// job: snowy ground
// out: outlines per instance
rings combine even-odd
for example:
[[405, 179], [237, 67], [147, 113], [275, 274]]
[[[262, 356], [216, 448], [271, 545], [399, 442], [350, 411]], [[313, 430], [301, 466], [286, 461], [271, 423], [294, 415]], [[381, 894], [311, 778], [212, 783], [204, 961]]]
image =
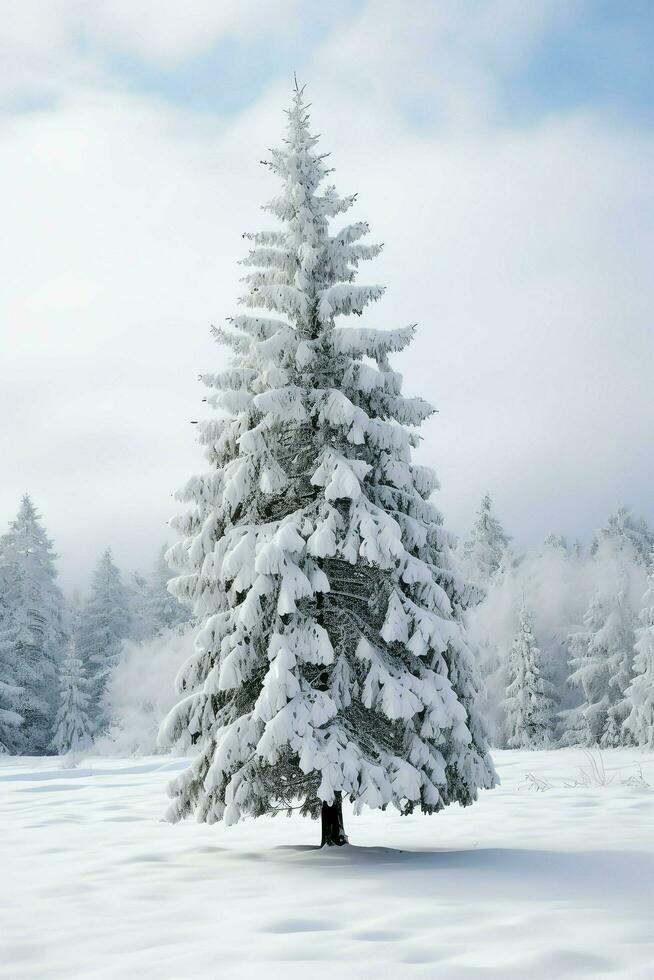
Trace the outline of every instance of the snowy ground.
[[[495, 754], [503, 785], [466, 811], [454, 806], [433, 819], [374, 812], [347, 821], [353, 847], [317, 851], [318, 824], [298, 818], [251, 821], [232, 829], [161, 822], [165, 783], [185, 763], [172, 759], [86, 760], [73, 770], [52, 759], [0, 759], [0, 975], [10, 978], [181, 978], [393, 978], [521, 978], [624, 977], [650, 979], [654, 976], [654, 756], [626, 749], [603, 753], [610, 785], [566, 786], [588, 762], [581, 750]], [[529, 773], [544, 781], [538, 790]]]

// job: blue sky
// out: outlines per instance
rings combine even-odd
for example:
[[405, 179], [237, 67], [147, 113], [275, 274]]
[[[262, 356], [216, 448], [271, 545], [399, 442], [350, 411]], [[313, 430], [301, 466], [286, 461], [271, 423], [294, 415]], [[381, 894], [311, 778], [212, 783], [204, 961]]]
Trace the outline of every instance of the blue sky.
[[637, 125], [651, 125], [654, 120], [654, 75], [650, 53], [654, 37], [654, 6], [646, 0], [597, 0], [581, 6], [576, 16], [541, 38], [529, 61], [508, 86], [516, 94], [515, 101], [508, 99], [521, 111], [544, 111], [598, 103]]
[[[527, 58], [500, 75], [502, 101], [509, 112], [524, 122], [540, 114], [578, 106], [600, 105], [639, 125], [650, 125], [654, 120], [654, 75], [651, 52], [654, 41], [654, 6], [647, 0], [589, 0], [582, 2], [571, 1], [535, 39]], [[239, 112], [257, 99], [272, 79], [288, 79], [290, 65], [302, 77], [310, 78], [312, 54], [325, 38], [362, 10], [359, 0], [327, 8], [322, 4], [309, 3], [296, 8], [296, 23], [289, 35], [222, 37], [175, 63], [154, 63], [145, 57], [123, 52], [119, 44], [82, 30], [72, 35], [80, 54], [95, 56], [119, 83], [135, 91], [155, 94], [180, 106], [219, 114]]]
[[[86, 4], [86, 16], [74, 16], [80, 5], [71, 2], [59, 28], [72, 58], [80, 57], [100, 65], [114, 82], [134, 92], [148, 93], [189, 109], [222, 114], [238, 113], [256, 100], [272, 80], [287, 79], [292, 69], [310, 80], [313, 55], [327, 37], [334, 37], [367, 6], [362, 0], [341, 0], [328, 6], [315, 2], [280, 6], [281, 28], [264, 31], [209, 31], [193, 45], [171, 50], [169, 58], [147, 49], [147, 44], [125, 44], [125, 32], [103, 31], [93, 19], [94, 3]], [[550, 5], [536, 2], [531, 6], [541, 14], [542, 26], [532, 38], [526, 55], [507, 67], [495, 66], [503, 104], [514, 120], [527, 122], [540, 114], [578, 106], [600, 105], [639, 125], [652, 125], [654, 109], [654, 74], [650, 57], [654, 38], [654, 6], [647, 0], [573, 0], [563, 5], [555, 0]], [[40, 99], [4, 103], [7, 109], [20, 109], [47, 101], [49, 87], [45, 78]], [[492, 4], [483, 0], [462, 3], [463, 19]], [[192, 19], [194, 3], [177, 5], [177, 17], [185, 10]], [[420, 3], [404, 4], [404, 14], [409, 20]], [[5, 22], [16, 18], [15, 5], [8, 3]], [[134, 6], [133, 31], [138, 33], [138, 4]], [[417, 84], [416, 101], [427, 101]], [[429, 111], [425, 106], [420, 116], [429, 124]], [[41, 9], [53, 8], [55, 18], [57, 5], [46, 2]], [[438, 59], [439, 43], [433, 44], [432, 54]], [[457, 43], [456, 28], [448, 39]], [[161, 12], [164, 18], [171, 7], [169, 3]], [[377, 8], [393, 6], [378, 1]], [[149, 24], [143, 21], [144, 39]]]
[[3, 359], [0, 410], [11, 422], [0, 434], [6, 476], [0, 487], [0, 525], [10, 519], [24, 490], [31, 491], [61, 552], [65, 584], [83, 581], [98, 555], [110, 543], [124, 568], [147, 567], [166, 537], [172, 492], [202, 465], [189, 422], [203, 411], [196, 376], [223, 364], [207, 327], [235, 311], [243, 232], [263, 224], [259, 205], [275, 191], [258, 162], [281, 136], [293, 71], [308, 84], [315, 126], [333, 157], [338, 188], [359, 191], [358, 212], [386, 248], [367, 276], [389, 287], [369, 322], [384, 327], [418, 321], [416, 344], [398, 360], [407, 389], [430, 398], [440, 414], [426, 426], [421, 458], [435, 467], [443, 485], [438, 501], [451, 528], [464, 533], [486, 490], [519, 545], [534, 545], [552, 530], [586, 538], [623, 502], [654, 521], [652, 494], [654, 410], [651, 393], [654, 221], [651, 180], [654, 163], [652, 54], [654, 7], [651, 3], [566, 0], [430, 0], [316, 3], [216, 0], [25, 0], [19, 5], [0, 0], [3, 28], [0, 38], [0, 144], [4, 173], [0, 202], [7, 234], [0, 243], [3, 283], [0, 300]]

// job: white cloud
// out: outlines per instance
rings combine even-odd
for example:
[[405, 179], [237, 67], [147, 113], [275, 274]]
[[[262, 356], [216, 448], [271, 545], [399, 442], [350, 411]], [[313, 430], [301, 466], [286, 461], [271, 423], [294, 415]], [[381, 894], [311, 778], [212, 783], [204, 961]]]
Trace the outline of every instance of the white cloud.
[[580, 4], [574, 0], [534, 0], [527, 4], [514, 0], [492, 0], [480, 3], [475, 0], [412, 0], [411, 5], [399, 5], [391, 0], [363, 4], [358, 13], [334, 32], [313, 61], [312, 66], [356, 106], [360, 97], [372, 100], [386, 112], [394, 110], [404, 117], [413, 110], [418, 116], [454, 130], [488, 128], [501, 112], [500, 88], [507, 76], [525, 63], [541, 34], [572, 17]]
[[169, 63], [182, 60], [205, 51], [220, 38], [231, 37], [250, 40], [263, 36], [270, 36], [285, 30], [284, 25], [293, 24], [299, 4], [297, 0], [276, 0], [275, 4], [262, 0], [193, 0], [139, 0], [138, 4], [130, 0], [98, 0], [90, 6], [83, 4], [78, 12], [84, 19], [85, 32], [97, 43], [111, 44], [149, 61]]
[[196, 0], [68, 0], [0, 0], [0, 61], [3, 69], [0, 78], [0, 97], [18, 101], [71, 96], [82, 86], [116, 83], [111, 76], [111, 59], [117, 55], [160, 68], [173, 67], [204, 53], [221, 40], [282, 42], [287, 44], [299, 36], [301, 4], [297, 0]]
[[[439, 501], [450, 524], [463, 529], [487, 487], [510, 530], [526, 539], [553, 528], [587, 531], [623, 498], [638, 508], [651, 507], [652, 358], [651, 281], [653, 206], [648, 186], [654, 148], [651, 136], [615, 126], [598, 113], [562, 113], [517, 129], [503, 115], [497, 78], [530, 49], [553, 5], [474, 5], [486, 15], [466, 19], [455, 5], [417, 5], [409, 24], [398, 5], [371, 5], [311, 54], [301, 72], [310, 82], [315, 123], [333, 157], [339, 188], [360, 191], [359, 210], [386, 245], [384, 256], [364, 273], [390, 286], [386, 299], [370, 312], [370, 321], [387, 326], [419, 320], [416, 346], [399, 360], [409, 389], [430, 397], [441, 412], [427, 427], [422, 455], [436, 466], [444, 486]], [[68, 581], [85, 572], [108, 542], [125, 566], [148, 566], [166, 532], [164, 522], [175, 507], [169, 496], [199, 465], [190, 421], [203, 413], [197, 374], [218, 365], [224, 354], [209, 341], [208, 326], [234, 311], [243, 231], [265, 224], [258, 205], [275, 191], [273, 181], [257, 162], [281, 135], [290, 80], [270, 84], [258, 102], [233, 119], [201, 115], [110, 86], [92, 61], [80, 66], [66, 55], [70, 82], [56, 107], [9, 118], [0, 135], [3, 164], [0, 313], [3, 335], [0, 515], [12, 516], [23, 489], [31, 489], [61, 552]], [[189, 57], [199, 23], [209, 36], [229, 29], [229, 18], [190, 18], [175, 52], [169, 19], [162, 14], [148, 57]], [[22, 25], [23, 45], [40, 46], [40, 65], [61, 56], [69, 30], [48, 15], [38, 26]], [[148, 36], [148, 5], [141, 20], [115, 5], [113, 35], [125, 48]], [[414, 127], [405, 101], [410, 96], [437, 103], [433, 127]]]

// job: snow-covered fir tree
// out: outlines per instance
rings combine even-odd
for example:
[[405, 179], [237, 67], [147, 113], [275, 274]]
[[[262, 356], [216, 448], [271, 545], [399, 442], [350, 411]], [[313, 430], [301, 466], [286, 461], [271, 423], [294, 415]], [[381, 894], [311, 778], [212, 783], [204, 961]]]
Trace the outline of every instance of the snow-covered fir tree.
[[21, 739], [20, 729], [25, 719], [21, 713], [23, 689], [16, 681], [18, 670], [14, 659], [15, 651], [12, 632], [9, 627], [11, 611], [9, 600], [9, 586], [10, 582], [9, 567], [4, 565], [1, 552], [0, 555], [0, 754], [14, 753]]
[[595, 554], [602, 550], [602, 546], [608, 544], [613, 552], [623, 556], [627, 561], [634, 560], [643, 565], [647, 565], [649, 557], [654, 549], [654, 532], [643, 518], [634, 518], [627, 507], [621, 507], [608, 518], [606, 525], [596, 532], [593, 541], [591, 552]]
[[467, 575], [482, 589], [486, 589], [493, 577], [501, 568], [506, 560], [506, 553], [510, 540], [497, 517], [493, 514], [491, 498], [487, 493], [482, 499], [479, 511], [470, 533], [463, 546], [464, 568]]
[[152, 638], [153, 632], [150, 616], [150, 585], [146, 577], [139, 572], [133, 572], [126, 587], [126, 591], [129, 613], [129, 626], [128, 637], [135, 642], [140, 643]]
[[101, 558], [93, 574], [91, 595], [80, 611], [76, 635], [77, 653], [88, 679], [89, 713], [94, 735], [99, 734], [105, 727], [108, 721], [104, 711], [103, 698], [109, 674], [116, 665], [120, 657], [123, 640], [130, 635], [131, 621], [128, 595], [121, 579], [120, 573], [113, 560], [111, 552], [108, 548]]
[[165, 557], [167, 549], [164, 545], [160, 551], [148, 577], [136, 571], [131, 576], [125, 588], [129, 610], [129, 625], [128, 638], [137, 643], [146, 642], [168, 630], [188, 623], [192, 617], [187, 604], [181, 603], [168, 589], [168, 583], [174, 577]]
[[[468, 537], [459, 551], [461, 572], [468, 583], [468, 597], [471, 610], [483, 602], [492, 588], [501, 584], [510, 566], [511, 556], [508, 545], [511, 539], [505, 532], [500, 522], [493, 513], [491, 497], [487, 494], [482, 499], [476, 520]], [[489, 635], [479, 636], [478, 648], [480, 665], [484, 680], [485, 698], [484, 714], [488, 720], [493, 743], [500, 746], [504, 741], [503, 704], [506, 687], [506, 664], [495, 638]]]
[[[49, 702], [42, 695], [43, 682], [41, 650], [41, 619], [36, 612], [36, 607], [22, 604], [25, 590], [23, 573], [14, 565], [11, 576], [12, 589], [5, 594], [7, 599], [6, 609], [0, 624], [0, 663], [2, 667], [2, 703], [7, 713], [3, 715], [6, 726], [2, 740], [6, 750], [13, 754], [40, 754], [44, 747], [43, 740], [48, 734], [48, 723], [52, 718]], [[47, 663], [52, 687], [56, 687], [56, 664]], [[32, 745], [35, 736], [40, 746]]]
[[595, 642], [599, 655], [602, 650], [606, 658], [609, 677], [607, 692], [607, 712], [605, 724], [599, 742], [607, 747], [633, 743], [631, 732], [624, 724], [632, 709], [625, 694], [633, 676], [633, 665], [636, 617], [630, 598], [636, 574], [642, 575], [654, 543], [654, 534], [643, 519], [635, 520], [626, 508], [620, 508], [595, 535], [592, 550], [593, 560], [616, 565], [618, 578], [612, 587], [603, 587], [600, 602], [603, 607], [604, 620], [595, 631], [595, 641], [591, 637], [591, 650]]
[[505, 708], [506, 744], [511, 748], [537, 749], [549, 746], [553, 741], [556, 697], [555, 690], [546, 675], [541, 652], [537, 644], [533, 629], [533, 615], [523, 602], [519, 615], [518, 630], [509, 655], [508, 666], [508, 683]]
[[71, 752], [78, 752], [88, 748], [91, 743], [91, 725], [89, 714], [88, 684], [84, 675], [83, 665], [76, 652], [74, 639], [69, 644], [66, 656], [59, 668], [59, 706], [54, 723], [54, 733], [50, 748], [57, 754], [61, 755]]
[[166, 560], [167, 547], [163, 547], [153, 567], [148, 586], [148, 598], [147, 602], [148, 616], [152, 636], [159, 636], [166, 630], [175, 628], [188, 623], [191, 617], [188, 606], [180, 602], [169, 590], [168, 584], [173, 576]]
[[633, 664], [635, 641], [635, 617], [628, 598], [626, 574], [621, 574], [619, 591], [610, 597], [610, 610], [602, 634], [607, 650], [607, 659], [609, 674], [609, 693], [610, 705], [608, 711], [607, 728], [601, 740], [601, 744], [610, 747], [633, 744], [631, 732], [625, 725], [626, 720], [630, 713], [630, 707], [627, 691], [633, 676]]
[[632, 735], [637, 744], [654, 750], [654, 556], [652, 556], [652, 568], [648, 577], [648, 587], [645, 593], [640, 618], [641, 626], [636, 629], [635, 655], [633, 663], [634, 676], [626, 693], [626, 699], [630, 709], [625, 725]]
[[564, 536], [556, 533], [550, 533], [544, 540], [543, 544], [544, 548], [551, 552], [568, 554], [569, 550], [567, 542]]
[[24, 495], [16, 519], [10, 523], [9, 530], [0, 540], [0, 579], [3, 591], [0, 625], [0, 704], [4, 713], [0, 716], [5, 735], [1, 739], [6, 750], [26, 754], [42, 754], [46, 752], [52, 735], [51, 728], [57, 702], [57, 667], [67, 640], [66, 610], [62, 594], [56, 583], [55, 557], [51, 543], [40, 521], [40, 517], [29, 496]]
[[594, 594], [584, 618], [585, 629], [572, 634], [569, 640], [571, 674], [568, 683], [581, 689], [583, 699], [579, 706], [566, 713], [566, 730], [563, 737], [564, 743], [611, 746], [630, 743], [631, 739], [624, 722], [629, 712], [625, 698], [632, 672], [631, 664], [634, 644], [633, 621], [624, 590], [620, 589], [617, 593], [600, 591]]
[[190, 481], [180, 498], [191, 506], [175, 525], [184, 538], [169, 554], [181, 575], [171, 585], [178, 598], [191, 602], [203, 623], [193, 656], [177, 678], [182, 699], [163, 726], [161, 739], [199, 747], [190, 767], [171, 786], [170, 820], [196, 813], [198, 820], [232, 822], [292, 806], [323, 819], [323, 843], [345, 843], [340, 800], [348, 796], [357, 810], [366, 805], [432, 813], [453, 802], [472, 804], [480, 787], [492, 787], [495, 778], [478, 707], [480, 681], [461, 620], [462, 586], [450, 566], [451, 538], [429, 496], [437, 484], [433, 472], [410, 461], [418, 439], [415, 429], [433, 410], [421, 399], [402, 396], [400, 375], [392, 370], [388, 355], [409, 345], [413, 327], [388, 331], [337, 325], [337, 318], [359, 313], [384, 293], [381, 287], [354, 284], [357, 266], [380, 253], [379, 246], [362, 243], [368, 224], [329, 225], [355, 202], [322, 183], [329, 170], [312, 134], [301, 90], [295, 90], [284, 146], [271, 152], [270, 169], [282, 185], [265, 209], [278, 221], [276, 229], [251, 234], [243, 304], [255, 312], [237, 316], [215, 335], [234, 352], [230, 368], [203, 378], [211, 390], [208, 402], [222, 413], [199, 427], [211, 471]]
[[[580, 745], [591, 746], [596, 744], [605, 725], [607, 702], [605, 698], [608, 681], [608, 673], [604, 657], [599, 655], [596, 649], [590, 650], [590, 630], [592, 619], [593, 601], [583, 618], [584, 622], [589, 624], [589, 628], [578, 628], [566, 637], [565, 646], [567, 650], [570, 673], [568, 679], [568, 687], [573, 690], [580, 689], [583, 699], [579, 704], [561, 711], [560, 715], [562, 730], [560, 741], [561, 745]], [[598, 597], [594, 597], [594, 602], [598, 601]]]

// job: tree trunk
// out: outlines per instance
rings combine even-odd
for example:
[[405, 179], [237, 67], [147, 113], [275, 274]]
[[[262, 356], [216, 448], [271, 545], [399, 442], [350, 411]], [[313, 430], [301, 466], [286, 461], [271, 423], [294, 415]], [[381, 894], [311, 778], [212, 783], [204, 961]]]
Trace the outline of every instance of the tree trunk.
[[342, 846], [349, 842], [344, 830], [341, 793], [337, 792], [333, 804], [322, 803], [321, 817], [322, 831], [321, 847], [326, 846]]

